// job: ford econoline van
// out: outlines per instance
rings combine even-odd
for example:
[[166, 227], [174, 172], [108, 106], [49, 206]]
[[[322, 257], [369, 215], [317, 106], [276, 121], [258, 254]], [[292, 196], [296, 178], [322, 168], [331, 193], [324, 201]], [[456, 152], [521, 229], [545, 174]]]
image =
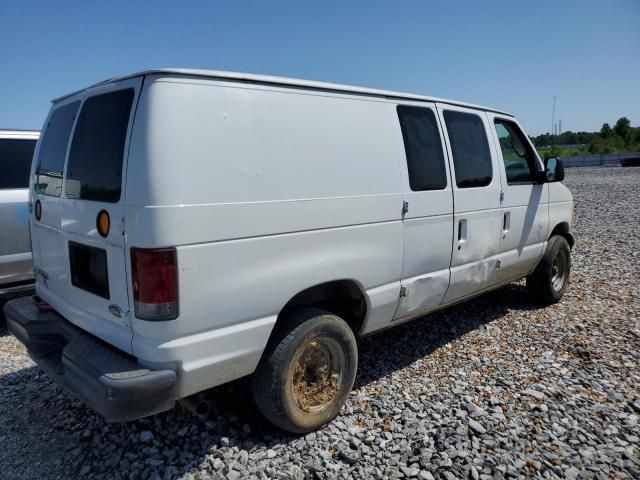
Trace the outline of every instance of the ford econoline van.
[[54, 100], [37, 146], [31, 177], [31, 225], [37, 297], [9, 302], [4, 309], [11, 332], [26, 345], [33, 359], [48, 375], [110, 421], [127, 421], [164, 411], [206, 389], [249, 375], [258, 409], [276, 425], [290, 432], [308, 432], [334, 419], [352, 388], [358, 364], [357, 338], [417, 318], [525, 277], [532, 296], [546, 304], [561, 300], [570, 275], [572, 195], [560, 182], [565, 174], [558, 158], [541, 160], [516, 119], [509, 113], [459, 102], [409, 94], [274, 77], [211, 71], [169, 69], [147, 71], [109, 80]]

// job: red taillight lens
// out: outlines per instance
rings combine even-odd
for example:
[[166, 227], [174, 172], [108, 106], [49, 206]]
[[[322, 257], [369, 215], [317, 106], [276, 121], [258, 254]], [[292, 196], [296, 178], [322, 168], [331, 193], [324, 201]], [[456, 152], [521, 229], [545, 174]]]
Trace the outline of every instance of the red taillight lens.
[[136, 317], [147, 320], [168, 320], [177, 318], [178, 314], [177, 267], [176, 249], [151, 249], [131, 248], [131, 259], [133, 283], [133, 292], [135, 312]]

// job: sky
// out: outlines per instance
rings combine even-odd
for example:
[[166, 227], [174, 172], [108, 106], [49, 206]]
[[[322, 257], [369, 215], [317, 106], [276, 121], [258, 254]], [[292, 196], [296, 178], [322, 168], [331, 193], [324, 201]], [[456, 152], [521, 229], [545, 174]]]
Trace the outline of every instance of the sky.
[[285, 76], [416, 93], [485, 105], [515, 113], [530, 136], [551, 131], [553, 96], [557, 96], [556, 121], [562, 119], [562, 130], [595, 131], [605, 122], [612, 124], [621, 116], [629, 117], [633, 126], [640, 126], [640, 0], [618, 0], [346, 1], [130, 1], [110, 0], [105, 2], [65, 1], [0, 0], [0, 128], [41, 128], [53, 98], [113, 76], [151, 68], [168, 67], [203, 68]]

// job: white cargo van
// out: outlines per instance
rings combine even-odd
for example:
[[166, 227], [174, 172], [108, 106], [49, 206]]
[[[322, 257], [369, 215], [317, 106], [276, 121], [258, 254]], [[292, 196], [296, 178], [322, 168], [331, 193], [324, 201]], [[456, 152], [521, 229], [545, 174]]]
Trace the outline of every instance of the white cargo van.
[[221, 72], [171, 69], [147, 71], [106, 81], [55, 100], [36, 150], [31, 182], [31, 226], [38, 298], [13, 300], [5, 308], [10, 330], [27, 346], [34, 360], [54, 379], [110, 421], [125, 421], [157, 413], [203, 390], [250, 374], [257, 407], [270, 421], [290, 432], [308, 432], [335, 418], [353, 386], [357, 365], [357, 338], [424, 315], [524, 277], [532, 294], [543, 303], [558, 302], [567, 288], [570, 266], [572, 195], [561, 183], [564, 168], [555, 157], [542, 162], [513, 115], [496, 110], [423, 96], [282, 78]]

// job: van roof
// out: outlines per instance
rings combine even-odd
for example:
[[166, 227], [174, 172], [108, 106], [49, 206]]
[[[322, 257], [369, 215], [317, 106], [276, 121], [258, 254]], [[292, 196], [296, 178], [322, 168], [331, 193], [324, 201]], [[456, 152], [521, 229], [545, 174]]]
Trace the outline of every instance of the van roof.
[[235, 72], [198, 69], [167, 68], [151, 69], [126, 75], [110, 78], [85, 88], [57, 98], [52, 101], [54, 103], [91, 88], [139, 76], [154, 74], [178, 75], [211, 78], [266, 85], [271, 85], [333, 92], [417, 101], [436, 102], [484, 110], [511, 116], [512, 114], [492, 108], [452, 100], [409, 93], [323, 82], [284, 77]]

